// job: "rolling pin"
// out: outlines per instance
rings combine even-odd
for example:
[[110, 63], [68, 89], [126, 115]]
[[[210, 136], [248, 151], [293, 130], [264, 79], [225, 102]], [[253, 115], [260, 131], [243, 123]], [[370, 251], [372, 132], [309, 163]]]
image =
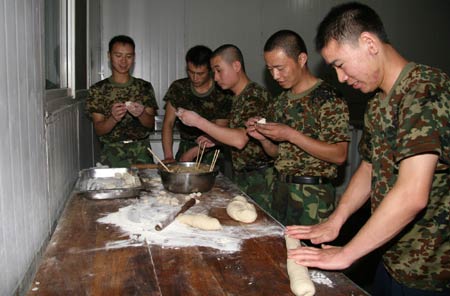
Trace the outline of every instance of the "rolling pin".
[[159, 223], [155, 226], [155, 230], [160, 231], [162, 230], [175, 220], [177, 216], [185, 212], [194, 205], [195, 205], [196, 201], [194, 198], [191, 198], [185, 203], [179, 211], [175, 213], [170, 215], [163, 221]]

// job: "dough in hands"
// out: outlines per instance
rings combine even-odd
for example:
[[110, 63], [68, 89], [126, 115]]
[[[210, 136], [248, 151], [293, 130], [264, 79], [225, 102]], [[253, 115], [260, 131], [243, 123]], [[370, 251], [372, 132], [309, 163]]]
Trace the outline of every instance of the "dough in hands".
[[180, 222], [188, 225], [193, 227], [205, 230], [218, 230], [222, 229], [222, 227], [218, 219], [209, 216], [205, 214], [182, 214], [184, 215], [179, 215], [176, 219]]
[[258, 120], [257, 123], [260, 124], [266, 124], [267, 122], [266, 123], [266, 118], [262, 118]]
[[228, 205], [226, 209], [228, 215], [234, 220], [246, 223], [251, 223], [255, 221], [257, 217], [257, 214], [255, 206], [247, 201], [247, 200], [244, 196], [238, 195], [233, 198], [233, 199]]
[[[292, 292], [297, 296], [311, 296], [315, 294], [315, 287], [313, 283], [310, 278], [307, 267], [297, 264], [294, 259], [287, 258], [287, 269], [290, 281], [290, 287]], [[286, 236], [285, 235], [286, 245], [287, 250], [299, 248], [300, 244], [299, 240]]]

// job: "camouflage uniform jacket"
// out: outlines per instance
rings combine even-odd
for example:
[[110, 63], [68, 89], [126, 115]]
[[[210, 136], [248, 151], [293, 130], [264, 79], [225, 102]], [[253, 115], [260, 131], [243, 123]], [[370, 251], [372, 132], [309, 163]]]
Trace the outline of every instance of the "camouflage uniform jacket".
[[[372, 212], [376, 209], [386, 195], [393, 187], [397, 179], [399, 162], [406, 158], [423, 153], [433, 153], [439, 155], [439, 162], [434, 176], [427, 207], [394, 239], [387, 245], [383, 260], [390, 274], [399, 282], [412, 288], [428, 290], [441, 290], [445, 287], [450, 289], [450, 191], [450, 178], [449, 174], [450, 154], [450, 81], [448, 76], [439, 70], [410, 62], [403, 70], [390, 93], [385, 98], [379, 93], [369, 103], [365, 118], [365, 126], [360, 145], [360, 153], [363, 159], [372, 164]], [[404, 196], [405, 202], [408, 203], [408, 196]]]
[[[347, 105], [345, 101], [337, 96], [332, 87], [320, 79], [313, 87], [300, 94], [294, 94], [290, 91], [285, 91], [273, 102], [273, 118], [268, 118], [272, 121], [285, 124], [311, 138], [328, 143], [349, 142], [349, 113]], [[309, 154], [293, 144], [286, 141], [279, 143], [278, 156], [275, 162], [275, 167], [278, 172], [289, 175], [310, 176], [320, 176], [334, 179], [337, 175], [337, 165], [321, 160]]]
[[[255, 116], [267, 117], [267, 107], [270, 103], [271, 98], [270, 94], [266, 89], [254, 82], [250, 82], [239, 95], [233, 97], [229, 126], [231, 128], [241, 128], [246, 129], [245, 124], [248, 119]], [[232, 155], [233, 169], [236, 171], [242, 170], [246, 167], [255, 167], [272, 162], [272, 160], [264, 151], [259, 141], [250, 137], [249, 141], [245, 147], [241, 150], [232, 147]]]
[[[163, 100], [170, 103], [175, 108], [182, 108], [193, 111], [210, 121], [218, 119], [227, 119], [231, 108], [231, 96], [229, 93], [222, 90], [214, 84], [208, 92], [204, 94], [197, 93], [193, 87], [189, 78], [185, 78], [174, 81], [169, 88]], [[187, 126], [178, 120], [180, 135], [181, 139], [194, 141], [196, 138], [204, 133], [200, 130], [194, 127]]]
[[[158, 109], [153, 88], [150, 82], [140, 79], [132, 77], [127, 83], [121, 84], [116, 83], [109, 77], [91, 86], [89, 90], [89, 96], [86, 102], [86, 110], [89, 116], [92, 116], [92, 112], [102, 114], [106, 117], [111, 116], [111, 109], [114, 103], [130, 101], [141, 103], [145, 107], [152, 107]], [[142, 125], [139, 120], [127, 112], [121, 121], [117, 123], [111, 132], [105, 135], [99, 137], [102, 143], [110, 143], [127, 140], [136, 140], [148, 137], [150, 130]]]

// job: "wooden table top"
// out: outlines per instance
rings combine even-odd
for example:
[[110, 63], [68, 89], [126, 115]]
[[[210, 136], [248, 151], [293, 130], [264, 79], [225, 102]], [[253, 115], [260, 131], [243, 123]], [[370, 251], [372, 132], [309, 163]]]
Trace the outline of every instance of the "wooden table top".
[[[174, 248], [143, 242], [115, 248], [107, 247], [108, 243], [129, 239], [117, 226], [97, 222], [97, 220], [120, 209], [140, 202], [140, 198], [101, 200], [90, 200], [73, 193], [59, 221], [27, 295], [209, 295], [292, 295], [286, 268], [286, 254], [285, 241], [282, 235], [266, 236], [257, 236], [243, 240], [239, 250], [235, 252], [225, 252], [211, 247], [199, 246], [178, 247]], [[310, 270], [328, 281], [328, 285], [315, 280], [316, 295], [369, 295], [341, 273]], [[227, 179], [220, 175], [217, 179], [213, 190], [197, 198], [202, 202], [213, 198], [228, 201], [240, 191]], [[224, 207], [211, 207], [208, 212], [225, 226], [246, 227], [228, 217]], [[255, 223], [274, 227], [281, 226], [269, 216], [258, 208], [258, 218]]]

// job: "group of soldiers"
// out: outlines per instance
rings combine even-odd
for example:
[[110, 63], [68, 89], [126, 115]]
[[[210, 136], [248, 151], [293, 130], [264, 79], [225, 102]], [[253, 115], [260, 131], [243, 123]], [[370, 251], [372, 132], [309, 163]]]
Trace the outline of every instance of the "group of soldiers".
[[[280, 30], [268, 38], [263, 49], [266, 66], [271, 75], [284, 91], [276, 97], [247, 76], [242, 51], [234, 44], [224, 44], [213, 51], [204, 45], [193, 46], [186, 54], [187, 77], [173, 82], [164, 97], [165, 109], [162, 136], [164, 162], [193, 161], [199, 154], [199, 149], [205, 149], [205, 161], [210, 161], [210, 151], [221, 149], [223, 158], [231, 154], [232, 172], [230, 178], [263, 209], [287, 227], [286, 235], [309, 242], [311, 246], [289, 251], [288, 256], [303, 265], [325, 269], [343, 269], [378, 247], [384, 249], [383, 261], [377, 270], [373, 295], [448, 295], [450, 287], [450, 236], [449, 231], [450, 189], [450, 82], [448, 76], [440, 70], [408, 61], [398, 53], [390, 43], [381, 20], [374, 10], [360, 3], [346, 3], [333, 8], [320, 23], [316, 37], [316, 47], [326, 62], [335, 69], [339, 81], [365, 93], [376, 92], [369, 102], [365, 117], [363, 136], [359, 145], [362, 161], [337, 205], [333, 181], [337, 176], [338, 166], [346, 162], [349, 140], [349, 112], [345, 100], [339, 96], [331, 85], [312, 74], [308, 67], [308, 52], [302, 37], [292, 30]], [[113, 166], [125, 167], [135, 163], [151, 163], [152, 159], [147, 150], [149, 133], [154, 125], [157, 105], [153, 88], [150, 83], [129, 75], [135, 56], [133, 39], [120, 35], [110, 40], [108, 53], [113, 75], [91, 86], [86, 106], [102, 145], [101, 162]], [[344, 222], [370, 198], [372, 207], [372, 215], [356, 236], [343, 246], [316, 245], [335, 240]], [[181, 139], [178, 151], [173, 151], [173, 132], [177, 121]]]

